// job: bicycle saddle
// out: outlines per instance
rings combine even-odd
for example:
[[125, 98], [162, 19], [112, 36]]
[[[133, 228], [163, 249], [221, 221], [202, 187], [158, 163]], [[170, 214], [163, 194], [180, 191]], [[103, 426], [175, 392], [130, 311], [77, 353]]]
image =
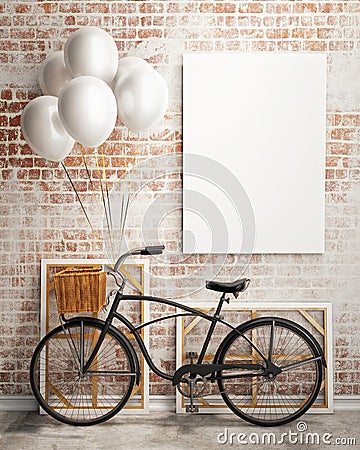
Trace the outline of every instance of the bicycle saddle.
[[240, 279], [233, 282], [227, 282], [207, 281], [206, 284], [206, 288], [215, 291], [226, 293], [235, 293], [243, 291], [246, 289], [250, 281], [249, 279], [243, 278], [244, 279]]

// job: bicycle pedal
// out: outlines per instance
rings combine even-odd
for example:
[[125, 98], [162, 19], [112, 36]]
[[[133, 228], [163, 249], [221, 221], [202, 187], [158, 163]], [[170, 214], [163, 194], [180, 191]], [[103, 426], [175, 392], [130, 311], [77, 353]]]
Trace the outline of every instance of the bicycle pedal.
[[199, 411], [199, 409], [197, 405], [186, 405], [186, 412], [189, 413], [198, 413]]
[[193, 359], [198, 358], [198, 353], [193, 351], [189, 351], [191, 352], [186, 352], [185, 355], [186, 359]]

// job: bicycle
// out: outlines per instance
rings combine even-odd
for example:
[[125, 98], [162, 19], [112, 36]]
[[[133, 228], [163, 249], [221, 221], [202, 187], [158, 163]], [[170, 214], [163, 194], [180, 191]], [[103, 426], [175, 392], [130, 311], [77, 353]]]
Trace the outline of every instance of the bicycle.
[[[214, 314], [210, 315], [186, 305], [164, 298], [136, 295], [125, 295], [123, 291], [128, 281], [119, 269], [129, 255], [160, 255], [165, 246], [151, 246], [130, 251], [119, 257], [114, 267], [104, 266], [104, 270], [115, 279], [117, 287], [110, 310], [105, 320], [89, 317], [76, 317], [68, 319], [62, 314], [62, 324], [50, 332], [38, 343], [32, 358], [30, 368], [30, 379], [32, 390], [41, 407], [52, 417], [66, 424], [84, 426], [101, 423], [116, 415], [126, 404], [141, 377], [141, 367], [137, 353], [127, 337], [113, 325], [114, 318], [120, 321], [134, 337], [147, 364], [157, 375], [170, 382], [188, 399], [187, 412], [197, 412], [195, 399], [204, 395], [207, 385], [217, 384], [220, 393], [227, 406], [237, 415], [248, 422], [262, 426], [282, 425], [298, 418], [308, 410], [317, 398], [323, 380], [323, 369], [326, 365], [324, 354], [317, 340], [300, 325], [285, 318], [273, 317], [256, 318], [235, 326], [227, 323], [221, 315], [223, 304], [230, 301], [228, 294], [233, 294], [235, 298], [249, 287], [250, 279], [242, 278], [230, 283], [211, 281], [206, 282], [206, 288], [222, 293]], [[159, 321], [179, 316], [198, 316], [211, 322], [200, 353], [190, 352], [186, 355], [190, 361], [177, 369], [174, 374], [165, 373], [155, 365], [141, 337], [141, 330]], [[120, 303], [126, 301], [152, 301], [179, 308], [181, 312], [154, 319], [136, 326], [118, 311]], [[217, 323], [224, 324], [230, 331], [220, 344], [211, 364], [204, 364], [204, 358]], [[40, 365], [46, 361], [46, 370]]]

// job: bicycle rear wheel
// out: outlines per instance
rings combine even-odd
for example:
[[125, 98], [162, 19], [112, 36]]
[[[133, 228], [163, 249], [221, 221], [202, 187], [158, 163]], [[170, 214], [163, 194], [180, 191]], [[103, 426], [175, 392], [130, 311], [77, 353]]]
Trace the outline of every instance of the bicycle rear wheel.
[[43, 338], [37, 347], [32, 358], [30, 369], [30, 381], [33, 392], [41, 407], [54, 418], [66, 424], [84, 426], [100, 423], [114, 416], [126, 403], [132, 393], [136, 377], [135, 363], [126, 341], [122, 336], [109, 329], [88, 373], [83, 377], [79, 375], [81, 348], [83, 348], [84, 362], [86, 363], [97, 341], [103, 327], [103, 323], [92, 319], [83, 318], [65, 324], [56, 328]]
[[[264, 426], [274, 426], [284, 424], [296, 419], [306, 412], [314, 402], [319, 392], [322, 381], [322, 364], [319, 352], [312, 339], [308, 336], [306, 331], [293, 322], [279, 318], [263, 318], [250, 321], [242, 326], [238, 327], [238, 331], [249, 339], [262, 353], [267, 359], [272, 353], [272, 362], [281, 369], [280, 374], [264, 376], [259, 372], [242, 370], [240, 376], [239, 369], [222, 371], [218, 373], [218, 383], [221, 394], [228, 407], [236, 414], [245, 420], [254, 424]], [[223, 364], [236, 364], [257, 363], [265, 366], [264, 361], [259, 354], [243, 336], [236, 332], [232, 332], [229, 339], [225, 341], [220, 353], [218, 363]]]

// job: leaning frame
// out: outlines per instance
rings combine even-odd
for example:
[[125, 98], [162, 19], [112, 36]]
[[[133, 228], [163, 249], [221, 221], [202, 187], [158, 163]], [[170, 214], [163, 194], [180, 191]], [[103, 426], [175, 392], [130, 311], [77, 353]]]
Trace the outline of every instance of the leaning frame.
[[[291, 303], [288, 307], [285, 303], [277, 302], [266, 303], [264, 302], [238, 302], [233, 302], [228, 306], [224, 306], [222, 312], [228, 311], [239, 313], [247, 313], [248, 317], [245, 320], [258, 318], [258, 313], [262, 313], [266, 312], [265, 316], [274, 316], [291, 318], [291, 313], [298, 312], [304, 321], [308, 322], [309, 326], [323, 337], [323, 349], [327, 365], [324, 374], [324, 378], [320, 393], [323, 400], [322, 404], [316, 403], [310, 408], [309, 413], [333, 413], [333, 373], [332, 340], [331, 326], [332, 322], [332, 305], [329, 303]], [[177, 368], [186, 363], [185, 353], [186, 351], [185, 344], [186, 336], [201, 322], [201, 316], [197, 316], [185, 326], [185, 317], [178, 317], [176, 323], [176, 366]], [[201, 413], [231, 413], [219, 394], [218, 395], [209, 397], [201, 397], [196, 399], [196, 403]], [[186, 402], [184, 397], [178, 392], [176, 392], [176, 413], [186, 413]], [[209, 307], [209, 303], [201, 302], [197, 302], [196, 305], [192, 304], [192, 306], [207, 314], [211, 314], [215, 309], [215, 307]], [[316, 311], [322, 314], [323, 324], [319, 323], [311, 314]], [[205, 359], [211, 362], [214, 355], [208, 352]]]
[[[54, 287], [51, 272], [55, 269], [63, 269], [69, 267], [76, 267], [93, 266], [100, 267], [105, 264], [109, 264], [109, 261], [102, 259], [43, 259], [41, 262], [41, 303], [40, 326], [40, 336], [41, 338], [50, 331], [50, 316], [54, 311], [54, 306], [50, 300], [50, 298], [53, 294]], [[149, 414], [149, 372], [148, 367], [141, 355], [140, 363], [142, 375], [140, 385], [135, 387], [131, 397], [126, 405], [121, 412], [123, 414]], [[149, 294], [149, 261], [145, 259], [139, 259], [131, 258], [122, 268], [126, 274], [136, 285], [143, 296]], [[149, 321], [149, 306], [148, 302], [140, 301], [140, 322]], [[149, 330], [145, 328], [142, 332], [142, 337], [147, 347], [149, 342]], [[140, 269], [140, 280], [133, 277], [130, 272], [132, 267]], [[40, 414], [46, 413], [40, 408]], [[97, 312], [93, 314], [97, 317]], [[82, 313], [77, 315], [85, 315]]]

